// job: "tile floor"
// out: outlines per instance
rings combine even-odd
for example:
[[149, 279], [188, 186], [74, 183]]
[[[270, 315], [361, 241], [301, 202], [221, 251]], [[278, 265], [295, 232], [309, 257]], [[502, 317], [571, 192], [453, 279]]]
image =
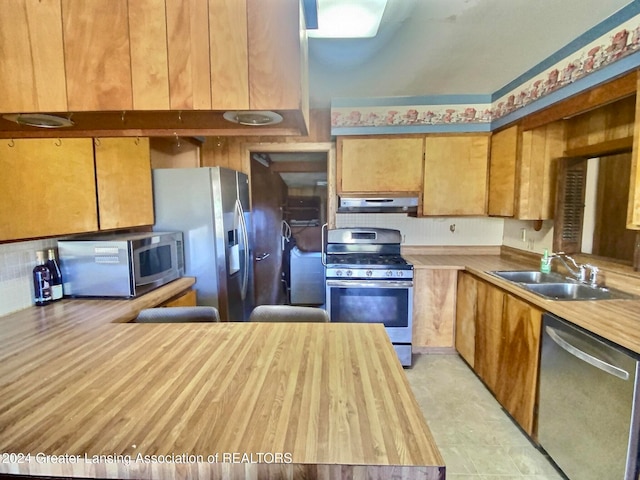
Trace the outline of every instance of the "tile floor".
[[513, 422], [481, 382], [458, 355], [414, 355], [414, 366], [404, 370], [447, 466], [447, 480], [559, 480], [564, 478], [532, 444]]

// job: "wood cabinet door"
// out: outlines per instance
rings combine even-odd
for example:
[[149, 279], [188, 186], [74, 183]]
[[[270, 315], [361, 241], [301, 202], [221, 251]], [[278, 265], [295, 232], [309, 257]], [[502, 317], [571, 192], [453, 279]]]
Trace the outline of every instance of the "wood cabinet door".
[[418, 136], [410, 137], [339, 137], [337, 145], [337, 161], [338, 193], [378, 193], [417, 192], [421, 190], [423, 147], [423, 138]]
[[[211, 110], [211, 99], [212, 89], [218, 90], [211, 81], [212, 70], [210, 62], [209, 0], [165, 0], [166, 8], [168, 63], [170, 94], [170, 109], [175, 110]], [[212, 24], [212, 35], [219, 30]], [[215, 16], [215, 18], [223, 21], [226, 19]], [[237, 26], [241, 29], [242, 25]]]
[[458, 272], [456, 306], [455, 337], [455, 346], [457, 351], [473, 369], [475, 361], [476, 325], [477, 303], [477, 287], [478, 281], [471, 275], [465, 272]]
[[432, 347], [445, 348], [450, 348], [454, 346], [454, 332], [457, 270], [445, 269], [436, 270], [428, 269], [415, 269], [414, 274], [413, 330], [413, 346], [415, 351], [427, 350]]
[[154, 223], [149, 138], [100, 138], [95, 140], [95, 155], [96, 175], [99, 210], [99, 226], [101, 230], [149, 225]]
[[516, 125], [491, 135], [491, 145], [489, 175], [488, 215], [510, 217], [514, 215], [516, 179], [516, 169], [519, 159], [519, 127]]
[[62, 0], [62, 13], [64, 37], [65, 67], [67, 88], [68, 108], [72, 111], [90, 111], [131, 110], [133, 106], [131, 64], [127, 0], [93, 0], [89, 3], [75, 0]]
[[161, 307], [191, 307], [197, 305], [197, 295], [196, 290], [190, 289], [185, 292], [174, 298], [162, 304]]
[[[211, 94], [212, 110], [222, 110], [249, 109], [249, 66], [247, 12], [248, 7], [246, 1], [231, 0], [209, 0], [209, 22], [211, 81]], [[262, 8], [268, 12], [269, 8], [263, 4]], [[280, 2], [269, 2], [271, 4]]]
[[59, 0], [16, 0], [4, 4], [0, 18], [0, 45], [2, 45], [2, 58], [0, 62], [0, 83], [2, 87], [0, 98], [0, 112], [34, 112], [67, 111], [66, 83], [65, 79], [61, 8]]
[[550, 219], [554, 217], [555, 201], [556, 173], [557, 168], [554, 162], [565, 154], [565, 128], [563, 122], [556, 122], [547, 125], [523, 132], [521, 141], [522, 147], [521, 157], [516, 179], [517, 191], [515, 209], [516, 218], [524, 220], [539, 220]]
[[137, 0], [128, 2], [128, 21], [130, 40], [131, 67], [133, 110], [166, 110], [170, 109], [169, 94], [167, 25], [165, 11], [165, 0]]
[[503, 342], [502, 325], [502, 319], [505, 296], [503, 291], [486, 282], [477, 281], [477, 305], [475, 359], [474, 364], [476, 372], [491, 391], [495, 394], [499, 378], [500, 362], [500, 352]]
[[24, 139], [22, 140], [4, 140], [0, 142], [0, 171], [12, 173], [0, 176], [0, 240], [23, 239], [95, 231], [98, 229], [92, 139]]
[[[246, 0], [246, 16], [248, 51], [249, 105], [252, 110], [299, 110], [302, 106], [302, 73], [301, 62], [306, 53], [300, 38], [306, 38], [306, 34], [301, 29], [301, 8], [299, 0], [282, 0], [267, 2], [263, 0]], [[244, 3], [237, 0], [226, 0], [235, 3]], [[225, 48], [229, 50], [229, 44], [225, 44]]]
[[534, 438], [534, 417], [536, 401], [540, 348], [540, 340], [542, 316], [543, 312], [510, 294], [506, 294], [502, 323], [502, 344], [500, 350], [500, 360], [495, 394], [498, 400], [528, 434]]
[[485, 215], [487, 211], [487, 183], [489, 135], [465, 135], [463, 136], [427, 136], [425, 140], [424, 184], [422, 215]]

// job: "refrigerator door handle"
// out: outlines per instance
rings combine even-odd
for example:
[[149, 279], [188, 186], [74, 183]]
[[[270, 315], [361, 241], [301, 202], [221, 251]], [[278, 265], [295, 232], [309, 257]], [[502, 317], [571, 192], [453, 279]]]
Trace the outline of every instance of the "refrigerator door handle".
[[242, 281], [241, 292], [241, 299], [245, 300], [247, 293], [248, 286], [249, 266], [250, 255], [249, 254], [249, 247], [247, 227], [246, 222], [244, 216], [244, 211], [240, 202], [240, 200], [236, 200], [236, 209], [239, 216], [241, 230], [243, 238], [244, 246], [244, 269]]

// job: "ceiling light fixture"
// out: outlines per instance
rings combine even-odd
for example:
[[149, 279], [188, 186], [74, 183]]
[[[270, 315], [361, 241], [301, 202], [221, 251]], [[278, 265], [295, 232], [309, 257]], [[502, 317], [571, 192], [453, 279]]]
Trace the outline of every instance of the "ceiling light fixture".
[[43, 128], [60, 128], [73, 126], [74, 122], [70, 118], [66, 118], [55, 115], [32, 113], [28, 113], [24, 114], [11, 114], [3, 115], [4, 120], [5, 119], [22, 125]]
[[318, 29], [307, 31], [309, 37], [320, 38], [370, 38], [376, 36], [388, 0], [317, 0], [318, 10]]
[[223, 118], [228, 121], [243, 125], [254, 126], [273, 125], [282, 122], [283, 118], [281, 115], [271, 111], [228, 111], [223, 114]]

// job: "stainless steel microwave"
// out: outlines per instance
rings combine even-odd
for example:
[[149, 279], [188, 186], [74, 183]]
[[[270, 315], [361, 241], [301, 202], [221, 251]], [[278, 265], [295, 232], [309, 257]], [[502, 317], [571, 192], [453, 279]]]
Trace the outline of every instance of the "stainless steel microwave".
[[148, 292], [184, 275], [183, 237], [181, 232], [147, 232], [143, 233], [122, 233], [81, 236], [58, 241], [58, 248], [65, 296], [78, 297], [135, 297]]

